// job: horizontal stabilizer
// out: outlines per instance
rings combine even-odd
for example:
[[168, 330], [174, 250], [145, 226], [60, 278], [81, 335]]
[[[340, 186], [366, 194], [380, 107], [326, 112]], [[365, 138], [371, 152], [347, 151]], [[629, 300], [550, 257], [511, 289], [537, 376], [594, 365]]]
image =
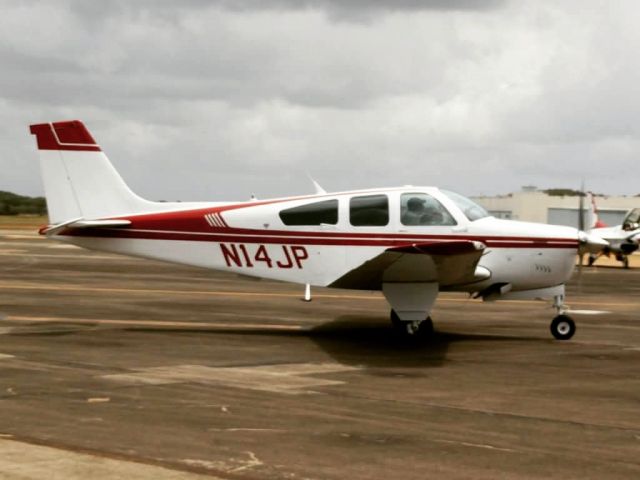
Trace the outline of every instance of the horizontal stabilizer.
[[100, 220], [86, 220], [79, 218], [57, 224], [44, 227], [38, 232], [42, 235], [54, 235], [65, 229], [94, 228], [110, 228], [125, 227], [131, 224], [131, 221], [127, 220], [114, 219]]

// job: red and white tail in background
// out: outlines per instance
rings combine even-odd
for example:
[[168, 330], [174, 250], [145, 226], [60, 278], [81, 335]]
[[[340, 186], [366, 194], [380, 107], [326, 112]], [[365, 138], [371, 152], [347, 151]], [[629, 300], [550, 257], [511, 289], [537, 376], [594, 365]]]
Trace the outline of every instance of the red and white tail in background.
[[603, 228], [608, 226], [599, 219], [598, 212], [595, 200], [595, 197], [592, 192], [588, 192], [587, 196], [589, 207], [587, 217], [587, 221], [585, 227], [589, 230], [596, 228]]
[[155, 211], [164, 209], [160, 204], [142, 199], [131, 191], [120, 176], [82, 122], [76, 120], [30, 125], [30, 132], [36, 136], [40, 157], [40, 164], [49, 214], [50, 223], [58, 224], [77, 219], [98, 219], [111, 216]]

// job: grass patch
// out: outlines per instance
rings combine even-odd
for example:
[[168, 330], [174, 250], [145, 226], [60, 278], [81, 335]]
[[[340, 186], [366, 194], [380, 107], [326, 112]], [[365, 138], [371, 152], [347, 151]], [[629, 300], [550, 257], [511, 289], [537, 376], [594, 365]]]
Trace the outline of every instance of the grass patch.
[[40, 226], [49, 224], [47, 216], [31, 215], [0, 215], [0, 228], [5, 229], [38, 229]]

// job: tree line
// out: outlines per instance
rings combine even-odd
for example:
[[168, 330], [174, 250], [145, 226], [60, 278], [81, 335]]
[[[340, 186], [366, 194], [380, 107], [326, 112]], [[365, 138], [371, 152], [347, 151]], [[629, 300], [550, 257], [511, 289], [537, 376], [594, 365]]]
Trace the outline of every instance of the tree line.
[[31, 197], [19, 195], [10, 192], [0, 191], [0, 215], [19, 215], [23, 214], [28, 215], [46, 215], [47, 211], [45, 199], [44, 197]]

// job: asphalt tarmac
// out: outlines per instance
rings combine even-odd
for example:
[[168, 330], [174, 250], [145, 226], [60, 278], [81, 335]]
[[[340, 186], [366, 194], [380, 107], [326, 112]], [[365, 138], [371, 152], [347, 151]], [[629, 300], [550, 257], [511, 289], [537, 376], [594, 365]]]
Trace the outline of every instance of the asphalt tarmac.
[[640, 479], [640, 268], [626, 270], [615, 267], [584, 268], [581, 278], [570, 283], [567, 301], [576, 312], [577, 333], [571, 342], [553, 341], [548, 328], [554, 312], [547, 304], [533, 301], [483, 303], [458, 294], [442, 294], [433, 313], [436, 334], [427, 344], [410, 344], [391, 333], [385, 300], [377, 293], [314, 289], [313, 302], [303, 302], [303, 286], [245, 279], [236, 276], [77, 249], [38, 238], [29, 231], [2, 230], [0, 240], [0, 478], [55, 478], [394, 479], [554, 479]]

